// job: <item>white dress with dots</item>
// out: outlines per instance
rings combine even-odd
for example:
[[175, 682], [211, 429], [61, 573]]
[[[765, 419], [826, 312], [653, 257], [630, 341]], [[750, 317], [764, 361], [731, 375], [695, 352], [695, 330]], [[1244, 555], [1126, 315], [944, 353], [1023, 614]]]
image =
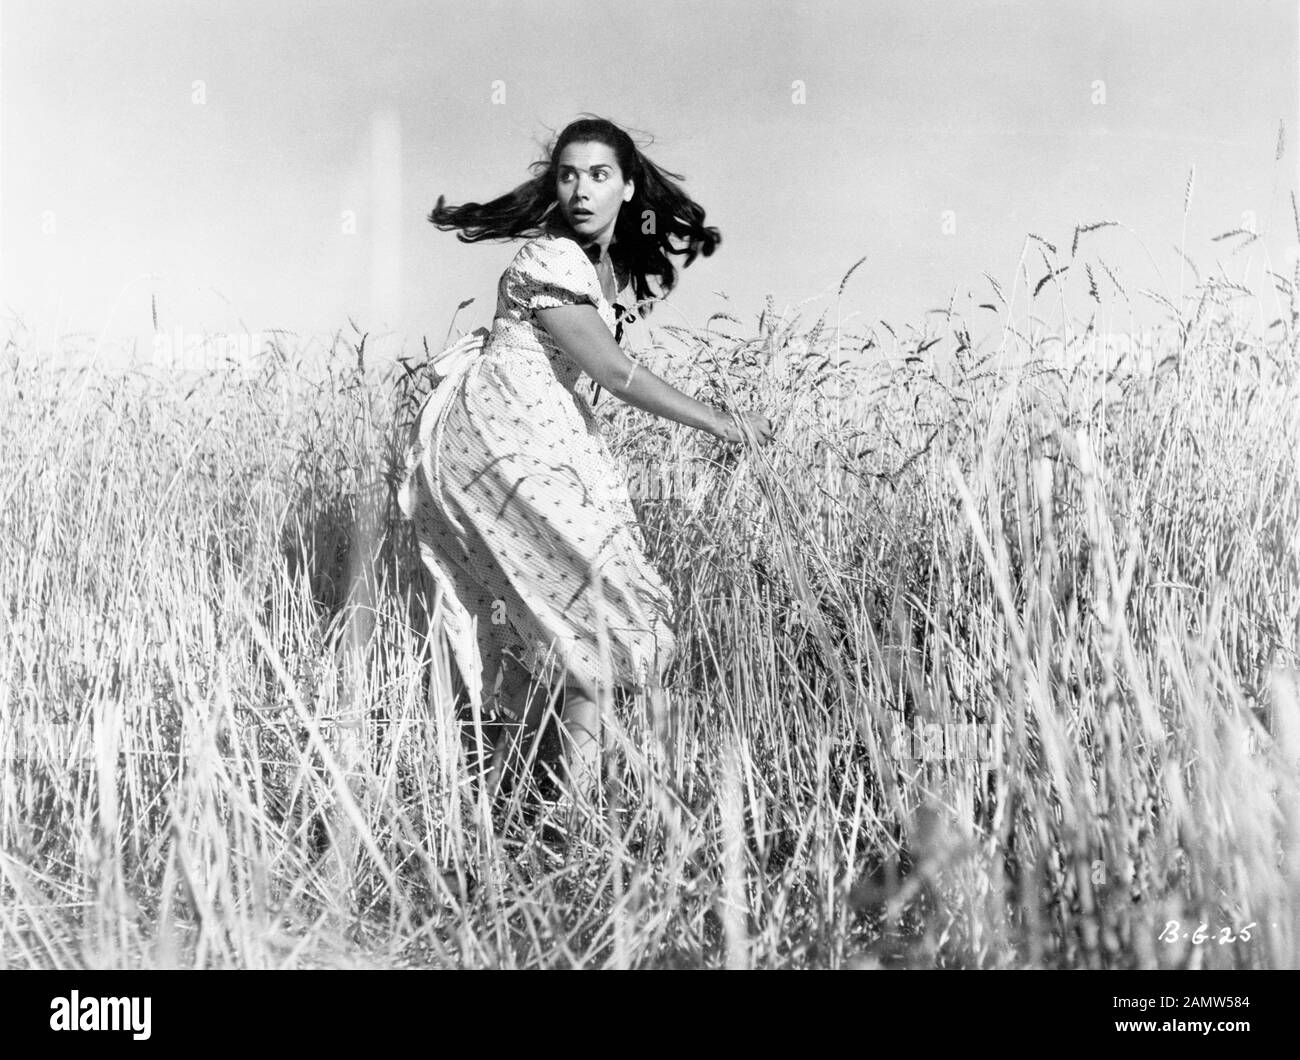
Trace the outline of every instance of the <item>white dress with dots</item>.
[[[434, 605], [473, 705], [482, 708], [485, 689], [506, 651], [551, 685], [565, 671], [593, 687], [602, 680], [596, 611], [602, 610], [614, 684], [640, 689], [659, 683], [676, 650], [674, 601], [648, 557], [627, 488], [586, 398], [573, 389], [582, 369], [557, 347], [533, 312], [565, 304], [592, 304], [613, 332], [615, 312], [604, 296], [594, 264], [572, 238], [546, 235], [525, 243], [500, 279], [492, 331], [478, 329], [434, 361], [441, 377], [415, 425], [398, 502], [413, 522], [421, 554], [438, 590]], [[603, 582], [603, 595], [596, 590], [596, 574]]]

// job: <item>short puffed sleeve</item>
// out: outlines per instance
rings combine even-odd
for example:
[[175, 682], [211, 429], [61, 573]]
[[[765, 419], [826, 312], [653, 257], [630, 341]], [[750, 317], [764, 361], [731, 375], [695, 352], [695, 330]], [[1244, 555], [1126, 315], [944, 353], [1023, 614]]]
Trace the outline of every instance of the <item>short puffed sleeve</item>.
[[587, 304], [598, 306], [601, 295], [595, 271], [579, 244], [568, 238], [543, 238], [528, 242], [520, 250], [504, 274], [505, 294], [520, 309], [527, 312], [564, 305]]

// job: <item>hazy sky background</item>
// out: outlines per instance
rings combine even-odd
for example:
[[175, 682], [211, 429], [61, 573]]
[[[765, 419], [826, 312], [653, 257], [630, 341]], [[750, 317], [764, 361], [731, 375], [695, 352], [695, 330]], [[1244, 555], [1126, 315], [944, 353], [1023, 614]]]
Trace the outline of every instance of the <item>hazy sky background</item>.
[[[1067, 255], [1075, 222], [1118, 218], [1137, 230], [1176, 294], [1186, 177], [1196, 165], [1186, 247], [1203, 272], [1219, 256], [1232, 277], [1260, 278], [1267, 263], [1284, 272], [1297, 239], [1288, 195], [1297, 184], [1298, 5], [1268, 0], [1221, 2], [765, 2], [761, 0], [657, 0], [653, 3], [172, 0], [0, 0], [0, 273], [5, 317], [17, 313], [42, 333], [148, 334], [154, 292], [160, 327], [202, 331], [280, 328], [321, 334], [347, 322], [442, 341], [459, 301], [476, 299], [457, 321], [466, 328], [490, 321], [497, 277], [516, 251], [511, 244], [462, 245], [424, 219], [440, 192], [453, 202], [488, 199], [523, 181], [544, 137], [587, 110], [655, 136], [649, 155], [678, 173], [725, 237], [718, 254], [695, 264], [651, 322], [700, 324], [730, 296], [734, 315], [753, 321], [770, 292], [781, 307], [833, 292], [849, 266], [867, 254], [845, 293], [840, 313], [922, 326], [924, 312], [957, 296], [987, 301], [986, 269], [1010, 292], [1027, 231], [1045, 236]], [[1080, 251], [1105, 258], [1130, 288], [1161, 285], [1135, 237], [1112, 229], [1086, 238]], [[1249, 210], [1265, 238], [1248, 254], [1209, 237], [1240, 225]], [[794, 80], [805, 82], [806, 103], [792, 102]], [[1275, 162], [1280, 120], [1286, 129], [1283, 157]], [[494, 82], [504, 82], [504, 103], [493, 103]], [[1033, 252], [1031, 281], [1046, 271]]]

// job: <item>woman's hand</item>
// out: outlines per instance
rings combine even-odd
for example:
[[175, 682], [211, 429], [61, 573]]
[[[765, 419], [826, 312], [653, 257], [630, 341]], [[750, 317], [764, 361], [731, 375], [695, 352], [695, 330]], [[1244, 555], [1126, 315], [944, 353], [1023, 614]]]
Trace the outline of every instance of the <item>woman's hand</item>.
[[762, 444], [771, 440], [774, 435], [774, 429], [769, 418], [760, 414], [747, 412], [729, 413], [719, 410], [711, 433], [720, 440], [731, 443], [738, 443], [745, 440], [747, 434], [742, 430], [742, 420]]

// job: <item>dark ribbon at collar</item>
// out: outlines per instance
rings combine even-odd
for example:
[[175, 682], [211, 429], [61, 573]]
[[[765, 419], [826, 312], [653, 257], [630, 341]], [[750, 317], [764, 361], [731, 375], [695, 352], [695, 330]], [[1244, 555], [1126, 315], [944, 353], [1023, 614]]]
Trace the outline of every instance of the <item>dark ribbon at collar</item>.
[[[614, 336], [616, 343], [622, 344], [624, 323], [633, 323], [636, 319], [635, 313], [617, 302], [612, 305], [616, 320], [615, 332]], [[582, 248], [594, 267], [598, 265], [600, 258], [600, 248], [598, 242]], [[593, 393], [592, 406], [595, 407], [601, 393], [601, 389], [598, 383]]]

